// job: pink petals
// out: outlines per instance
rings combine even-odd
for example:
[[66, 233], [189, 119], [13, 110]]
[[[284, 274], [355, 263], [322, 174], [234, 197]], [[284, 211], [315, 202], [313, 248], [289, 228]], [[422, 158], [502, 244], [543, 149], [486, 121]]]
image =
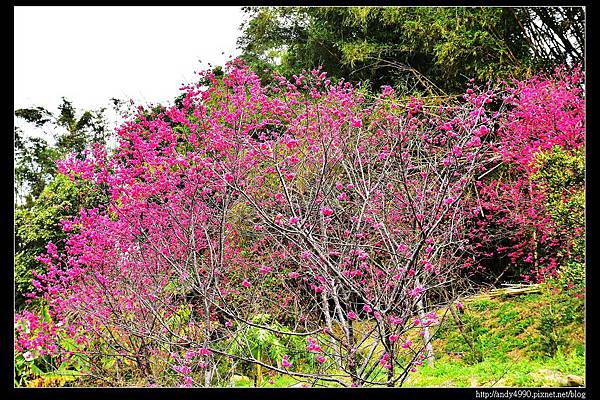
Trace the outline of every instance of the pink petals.
[[284, 368], [287, 368], [292, 366], [292, 362], [289, 361], [287, 357], [289, 356], [285, 355], [284, 355], [282, 359], [281, 364]]
[[330, 216], [334, 213], [333, 209], [325, 207], [324, 207], [320, 210], [323, 215], [327, 217], [328, 216]]
[[362, 127], [362, 121], [363, 120], [359, 119], [352, 118], [351, 121], [351, 126], [354, 127]]

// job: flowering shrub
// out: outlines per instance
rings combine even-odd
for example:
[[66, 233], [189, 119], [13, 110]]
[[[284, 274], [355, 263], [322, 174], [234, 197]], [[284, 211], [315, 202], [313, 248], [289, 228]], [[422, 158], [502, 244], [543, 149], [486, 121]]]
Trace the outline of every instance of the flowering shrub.
[[[585, 105], [583, 93], [583, 73], [576, 67], [572, 70], [558, 69], [552, 75], [538, 76], [526, 81], [504, 86], [503, 97], [506, 110], [501, 114], [494, 146], [495, 161], [476, 183], [477, 203], [473, 208], [475, 226], [471, 235], [481, 256], [505, 257], [509, 259], [509, 266], [520, 266], [517, 270], [527, 278], [539, 281], [556, 274], [557, 268], [567, 255], [571, 256], [573, 246], [577, 247], [581, 258], [583, 247], [572, 242], [583, 235], [583, 147], [585, 143]], [[565, 217], [558, 217], [564, 199], [573, 212], [573, 222], [566, 224]]]
[[554, 146], [551, 151], [538, 153], [535, 160], [535, 168], [531, 177], [534, 183], [544, 192], [546, 201], [545, 208], [550, 215], [563, 244], [560, 255], [565, 259], [572, 260], [583, 263], [585, 254], [585, 194], [584, 190], [585, 182], [585, 157], [583, 146], [571, 151], [561, 146]]
[[46, 307], [41, 307], [38, 313], [24, 311], [15, 318], [15, 382], [17, 386], [29, 385], [38, 386], [49, 386], [60, 385], [77, 378], [85, 367], [86, 362], [80, 358], [80, 351], [86, 347], [86, 340], [76, 328], [72, 326], [65, 325], [64, 321], [55, 322], [51, 314]]
[[[428, 109], [420, 99], [403, 100], [388, 86], [372, 99], [346, 82], [333, 85], [319, 69], [290, 79], [275, 75], [273, 84], [265, 87], [247, 67], [235, 60], [222, 76], [201, 72], [201, 84], [186, 87], [180, 105], [148, 111], [142, 109], [118, 130], [119, 144], [113, 155], [99, 145], [88, 150], [86, 159], [68, 158], [58, 168], [71, 179], [91, 182], [106, 193], [108, 202], [61, 223], [68, 236], [62, 253], [51, 243], [39, 260], [48, 267], [33, 283], [55, 318], [81, 334], [90, 375], [113, 385], [141, 382], [152, 385], [210, 386], [229, 379], [240, 361], [281, 373], [306, 379], [335, 382], [343, 386], [399, 385], [432, 355], [431, 338], [439, 318], [434, 309], [436, 300], [451, 300], [454, 287], [477, 266], [475, 234], [481, 234], [492, 224], [519, 223], [535, 212], [537, 225], [545, 221], [527, 181], [499, 187], [492, 178], [483, 182], [478, 178], [495, 168], [499, 156], [527, 172], [530, 159], [506, 138], [509, 130], [525, 137], [532, 115], [521, 111], [534, 102], [539, 84], [516, 85], [503, 100], [494, 90], [470, 88], [463, 101]], [[313, 370], [304, 371], [286, 346], [290, 337], [307, 339], [305, 351], [314, 356]], [[524, 191], [530, 202], [516, 203], [516, 215], [503, 214], [505, 206]], [[478, 210], [492, 216], [472, 230], [473, 214]], [[510, 241], [529, 240], [528, 232], [513, 232]], [[278, 348], [265, 356], [261, 345], [267, 342]], [[580, 143], [566, 132], [564, 142]], [[515, 260], [526, 253], [512, 249]], [[499, 112], [491, 109], [498, 102], [504, 102]], [[423, 340], [411, 341], [412, 334], [420, 335]], [[268, 313], [270, 321], [256, 317]], [[24, 334], [20, 342], [33, 339]]]

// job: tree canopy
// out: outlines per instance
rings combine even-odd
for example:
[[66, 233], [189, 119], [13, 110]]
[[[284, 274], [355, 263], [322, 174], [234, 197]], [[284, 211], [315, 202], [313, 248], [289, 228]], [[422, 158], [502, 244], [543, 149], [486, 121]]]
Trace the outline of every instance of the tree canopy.
[[[45, 135], [41, 137], [36, 137], [23, 130], [23, 125], [15, 127], [15, 187], [16, 203], [30, 208], [56, 174], [56, 161], [64, 157], [71, 152], [80, 153], [93, 143], [105, 143], [108, 133], [107, 124], [104, 113], [105, 107], [98, 110], [88, 110], [78, 113], [76, 109], [71, 102], [63, 97], [56, 115], [41, 106], [35, 106], [15, 110], [15, 114], [20, 120], [43, 130]], [[48, 137], [53, 137], [55, 144], [49, 144]]]
[[530, 72], [533, 67], [546, 67], [568, 62], [579, 63], [583, 60], [584, 15], [581, 7], [528, 8], [496, 7], [247, 7], [246, 11], [248, 19], [243, 26], [243, 35], [238, 42], [244, 57], [259, 72], [265, 69], [275, 69], [284, 74], [291, 74], [321, 66], [333, 76], [356, 82], [365, 81], [377, 87], [384, 84], [400, 84], [409, 90], [440, 89], [445, 92], [459, 93], [468, 79], [473, 78], [481, 81], [511, 76], [520, 77]]

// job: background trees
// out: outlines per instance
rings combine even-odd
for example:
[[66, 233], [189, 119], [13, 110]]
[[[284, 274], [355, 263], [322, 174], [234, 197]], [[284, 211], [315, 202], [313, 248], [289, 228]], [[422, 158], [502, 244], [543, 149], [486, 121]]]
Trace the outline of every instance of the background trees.
[[285, 74], [297, 73], [301, 70], [321, 66], [335, 78], [342, 78], [354, 82], [368, 82], [376, 88], [383, 84], [400, 85], [406, 90], [460, 93], [467, 80], [473, 78], [482, 81], [510, 76], [522, 77], [536, 68], [566, 63], [581, 63], [583, 59], [584, 13], [581, 7], [518, 8], [470, 7], [456, 8], [444, 7], [250, 7], [246, 9], [249, 17], [239, 42], [244, 58], [260, 72], [265, 68], [274, 68]]
[[40, 264], [35, 258], [44, 251], [49, 240], [59, 244], [65, 236], [60, 225], [61, 219], [77, 214], [82, 207], [88, 207], [98, 201], [98, 191], [88, 185], [77, 185], [57, 173], [56, 162], [71, 153], [78, 154], [81, 158], [85, 149], [95, 143], [105, 144], [109, 134], [104, 109], [86, 111], [78, 113], [71, 102], [63, 98], [56, 116], [41, 106], [15, 110], [15, 116], [24, 123], [15, 126], [15, 260], [15, 299], [17, 308], [21, 308], [25, 299], [25, 294], [31, 292], [32, 271], [39, 270]]
[[[33, 136], [24, 133], [22, 126], [15, 125], [15, 194], [17, 203], [26, 207], [31, 207], [36, 198], [41, 194], [44, 188], [52, 179], [56, 172], [56, 161], [63, 158], [71, 152], [81, 153], [84, 149], [94, 143], [105, 143], [108, 132], [104, 109], [84, 111], [79, 117], [71, 102], [64, 98], [58, 108], [58, 115], [53, 114], [44, 108], [39, 106], [15, 111], [15, 116], [43, 131], [45, 137]], [[47, 137], [53, 138], [53, 144], [48, 143]]]

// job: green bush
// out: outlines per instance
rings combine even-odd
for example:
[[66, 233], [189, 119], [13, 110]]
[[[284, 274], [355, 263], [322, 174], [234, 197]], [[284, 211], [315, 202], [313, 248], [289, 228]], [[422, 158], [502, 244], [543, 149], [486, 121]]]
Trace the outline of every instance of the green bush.
[[565, 244], [564, 255], [571, 262], [584, 262], [585, 252], [585, 149], [572, 150], [564, 149], [555, 145], [551, 151], [539, 153], [536, 158], [536, 171], [531, 178], [537, 185], [543, 189], [547, 197], [547, 209], [551, 216], [553, 221], [563, 233]]
[[102, 189], [86, 183], [74, 182], [64, 175], [58, 175], [42, 192], [30, 208], [22, 207], [17, 209], [14, 216], [15, 242], [15, 254], [14, 258], [15, 298], [16, 308], [20, 309], [24, 306], [25, 294], [34, 290], [31, 284], [33, 271], [41, 272], [43, 265], [35, 258], [46, 251], [46, 246], [50, 240], [61, 250], [62, 246], [62, 241], [66, 236], [60, 225], [60, 221], [78, 213], [80, 208], [96, 206], [102, 199]]

